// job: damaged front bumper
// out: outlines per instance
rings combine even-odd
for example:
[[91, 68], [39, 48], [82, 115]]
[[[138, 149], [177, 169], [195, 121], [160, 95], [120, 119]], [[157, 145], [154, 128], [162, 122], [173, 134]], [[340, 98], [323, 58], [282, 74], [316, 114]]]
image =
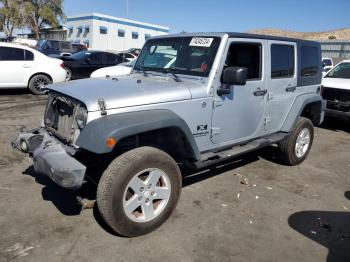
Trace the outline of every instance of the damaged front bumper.
[[49, 135], [44, 128], [38, 128], [33, 130], [20, 132], [15, 140], [11, 142], [12, 147], [29, 154], [33, 159], [33, 165], [36, 172], [48, 176], [56, 183], [62, 187], [70, 189], [77, 189], [81, 187], [83, 183], [86, 171], [86, 166], [81, 163], [71, 156], [67, 152], [63, 145], [55, 138]]

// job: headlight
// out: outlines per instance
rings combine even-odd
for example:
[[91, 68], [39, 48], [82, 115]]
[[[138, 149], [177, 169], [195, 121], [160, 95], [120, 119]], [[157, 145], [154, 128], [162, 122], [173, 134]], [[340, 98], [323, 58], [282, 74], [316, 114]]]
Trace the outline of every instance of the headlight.
[[79, 107], [79, 109], [77, 111], [76, 115], [76, 119], [77, 127], [78, 125], [79, 129], [81, 129], [86, 125], [87, 117], [87, 110], [83, 107]]

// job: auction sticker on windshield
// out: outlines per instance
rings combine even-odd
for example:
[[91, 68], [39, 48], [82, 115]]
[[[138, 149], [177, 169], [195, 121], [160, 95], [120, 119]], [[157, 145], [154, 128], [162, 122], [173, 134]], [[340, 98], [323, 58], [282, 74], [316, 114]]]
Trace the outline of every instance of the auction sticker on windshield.
[[213, 41], [213, 38], [203, 38], [196, 37], [192, 38], [192, 39], [190, 43], [190, 46], [208, 47], [210, 47]]

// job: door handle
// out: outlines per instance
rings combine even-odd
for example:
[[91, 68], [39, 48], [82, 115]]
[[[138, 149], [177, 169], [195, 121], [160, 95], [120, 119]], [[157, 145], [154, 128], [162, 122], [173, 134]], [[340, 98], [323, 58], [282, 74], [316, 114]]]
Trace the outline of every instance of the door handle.
[[32, 66], [25, 64], [21, 67], [26, 68], [30, 68]]
[[289, 86], [285, 89], [287, 93], [288, 92], [294, 92], [296, 89], [295, 85], [294, 87]]
[[266, 89], [262, 90], [259, 88], [255, 90], [253, 94], [255, 95], [253, 96], [264, 96], [267, 92], [267, 90]]

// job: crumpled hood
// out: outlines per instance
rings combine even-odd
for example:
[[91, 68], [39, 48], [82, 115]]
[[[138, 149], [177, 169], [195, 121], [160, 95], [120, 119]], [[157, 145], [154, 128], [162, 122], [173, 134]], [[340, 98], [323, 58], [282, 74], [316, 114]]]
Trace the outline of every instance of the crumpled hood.
[[89, 111], [96, 111], [100, 110], [98, 103], [98, 99], [103, 99], [106, 104], [106, 109], [111, 109], [134, 106], [183, 100], [187, 100], [192, 98], [191, 93], [189, 89], [189, 85], [206, 90], [203, 87], [204, 83], [197, 81], [187, 81], [177, 82], [170, 77], [151, 76], [143, 76], [140, 74], [133, 74], [126, 76], [119, 76], [116, 81], [111, 78], [93, 78], [71, 81], [66, 83], [62, 83], [49, 86], [48, 89], [62, 93], [79, 100], [83, 102]]
[[322, 78], [322, 85], [325, 87], [350, 90], [350, 79], [341, 78], [337, 78], [326, 77]]

